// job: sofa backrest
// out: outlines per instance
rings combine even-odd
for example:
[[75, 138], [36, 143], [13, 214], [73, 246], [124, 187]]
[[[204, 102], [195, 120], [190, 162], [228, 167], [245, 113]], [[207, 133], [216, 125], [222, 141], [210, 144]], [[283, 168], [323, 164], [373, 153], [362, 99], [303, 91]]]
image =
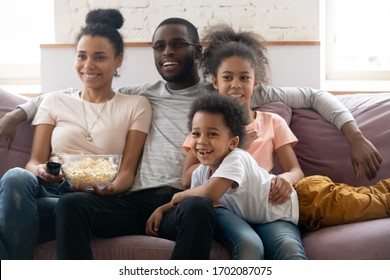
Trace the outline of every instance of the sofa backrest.
[[[33, 135], [34, 128], [29, 123], [25, 122], [18, 126], [15, 138], [11, 149], [8, 155], [4, 155], [4, 142], [1, 138], [0, 145], [0, 177], [9, 169], [16, 166], [24, 167], [29, 159]], [[18, 96], [9, 93], [1, 89], [0, 90], [0, 119], [8, 112], [13, 110], [18, 105], [26, 102], [26, 100]]]
[[[328, 176], [337, 182], [347, 183], [353, 185], [370, 185], [378, 180], [390, 177], [390, 93], [382, 93], [380, 94], [361, 94], [341, 95], [337, 96], [344, 105], [351, 111], [364, 135], [372, 142], [381, 154], [383, 161], [377, 177], [372, 181], [368, 181], [364, 175], [361, 179], [356, 178], [351, 162], [348, 144], [340, 131], [322, 118], [318, 113], [309, 109], [291, 109], [284, 104], [278, 103], [264, 105], [261, 109], [277, 113], [285, 119], [299, 140], [298, 144], [294, 148], [303, 171], [306, 176], [317, 174]], [[16, 166], [24, 167], [29, 158], [33, 133], [33, 129], [30, 124], [26, 122], [18, 126], [17, 133], [11, 150], [8, 155], [3, 154], [4, 142], [0, 140], [0, 177], [9, 169]], [[6, 92], [0, 89], [0, 118], [7, 112], [13, 110], [19, 104], [26, 102], [26, 100]], [[275, 173], [280, 172], [280, 168], [277, 163]]]
[[379, 93], [377, 94], [357, 94], [341, 95], [337, 96], [340, 100], [351, 112], [356, 120], [359, 127], [367, 139], [371, 141], [380, 153], [383, 160], [380, 170], [376, 178], [371, 181], [369, 181], [364, 174], [361, 178], [356, 178], [351, 162], [349, 146], [341, 132], [329, 123], [324, 120], [319, 114], [312, 110], [306, 109], [293, 109], [292, 117], [290, 127], [299, 140], [298, 144], [294, 147], [302, 169], [306, 176], [318, 174], [328, 176], [336, 182], [346, 183], [356, 186], [371, 185], [381, 179], [390, 177], [390, 93]]

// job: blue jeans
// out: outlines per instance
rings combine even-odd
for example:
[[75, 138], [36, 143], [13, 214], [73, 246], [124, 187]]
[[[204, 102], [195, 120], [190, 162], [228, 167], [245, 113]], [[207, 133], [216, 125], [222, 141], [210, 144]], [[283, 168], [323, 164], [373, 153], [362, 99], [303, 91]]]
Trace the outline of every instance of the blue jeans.
[[6, 172], [0, 181], [0, 256], [5, 259], [34, 259], [34, 249], [37, 243], [55, 239], [54, 215], [54, 211], [59, 195], [67, 191], [68, 187], [68, 183], [52, 186], [42, 186], [34, 174], [22, 168], [16, 167]]
[[273, 259], [307, 259], [301, 240], [300, 232], [297, 226], [289, 222], [283, 221], [276, 221], [269, 223], [254, 225], [249, 224], [243, 219], [226, 208], [218, 207], [215, 210], [216, 225], [215, 230], [215, 238], [229, 250], [233, 259], [264, 259], [265, 257]]

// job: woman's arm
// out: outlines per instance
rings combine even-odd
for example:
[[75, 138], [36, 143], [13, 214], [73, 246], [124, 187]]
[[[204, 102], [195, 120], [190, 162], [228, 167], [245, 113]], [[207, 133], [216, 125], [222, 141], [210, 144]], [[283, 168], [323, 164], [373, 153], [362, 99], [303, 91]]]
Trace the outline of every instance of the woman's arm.
[[276, 150], [276, 154], [280, 163], [284, 173], [278, 175], [272, 180], [271, 185], [271, 189], [269, 197], [269, 201], [273, 204], [281, 204], [288, 200], [291, 194], [292, 189], [294, 184], [304, 177], [304, 175], [301, 169], [293, 148], [291, 144], [287, 144], [280, 147]]
[[127, 135], [126, 142], [123, 155], [120, 169], [118, 174], [114, 181], [103, 190], [100, 191], [97, 189], [94, 190], [99, 194], [104, 195], [114, 195], [126, 192], [130, 189], [134, 182], [135, 177], [138, 165], [141, 158], [142, 153], [147, 134], [143, 132], [136, 130], [129, 130]]

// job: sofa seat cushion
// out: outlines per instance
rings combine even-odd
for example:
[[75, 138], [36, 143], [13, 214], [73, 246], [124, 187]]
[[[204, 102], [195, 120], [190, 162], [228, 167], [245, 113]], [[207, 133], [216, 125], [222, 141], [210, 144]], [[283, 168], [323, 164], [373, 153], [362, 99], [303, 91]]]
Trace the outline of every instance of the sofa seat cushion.
[[[170, 240], [149, 236], [133, 235], [135, 236], [123, 236], [105, 239], [97, 238], [92, 241], [93, 254], [95, 259], [106, 260], [112, 259], [119, 260], [124, 260], [128, 259], [137, 260], [169, 260], [176, 242]], [[42, 243], [37, 246], [35, 253], [35, 259], [56, 259], [56, 249], [55, 241], [49, 241], [51, 242]], [[215, 241], [212, 242], [212, 250], [210, 255], [210, 259], [216, 259], [220, 260], [225, 259], [231, 259], [229, 252], [225, 248]]]
[[304, 232], [302, 235], [303, 244], [309, 259], [326, 260], [364, 260], [373, 259], [377, 260], [384, 259], [390, 259], [390, 217], [384, 219], [380, 219], [323, 228], [319, 230], [311, 232]]

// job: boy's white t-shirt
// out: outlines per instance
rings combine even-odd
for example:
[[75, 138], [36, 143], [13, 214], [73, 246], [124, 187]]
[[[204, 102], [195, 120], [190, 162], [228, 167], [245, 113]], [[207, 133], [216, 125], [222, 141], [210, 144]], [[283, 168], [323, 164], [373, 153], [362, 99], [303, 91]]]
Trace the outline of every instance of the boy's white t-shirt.
[[236, 148], [226, 156], [219, 167], [210, 178], [210, 170], [208, 166], [201, 165], [193, 172], [191, 188], [207, 183], [209, 179], [215, 177], [230, 179], [237, 183], [238, 187], [229, 189], [219, 200], [229, 209], [246, 220], [252, 223], [265, 223], [280, 220], [289, 221], [297, 225], [299, 216], [298, 198], [295, 190], [292, 191], [290, 199], [283, 204], [273, 205], [268, 201], [271, 179], [275, 176], [270, 174], [265, 170], [257, 165], [257, 163], [249, 153], [241, 149]]

